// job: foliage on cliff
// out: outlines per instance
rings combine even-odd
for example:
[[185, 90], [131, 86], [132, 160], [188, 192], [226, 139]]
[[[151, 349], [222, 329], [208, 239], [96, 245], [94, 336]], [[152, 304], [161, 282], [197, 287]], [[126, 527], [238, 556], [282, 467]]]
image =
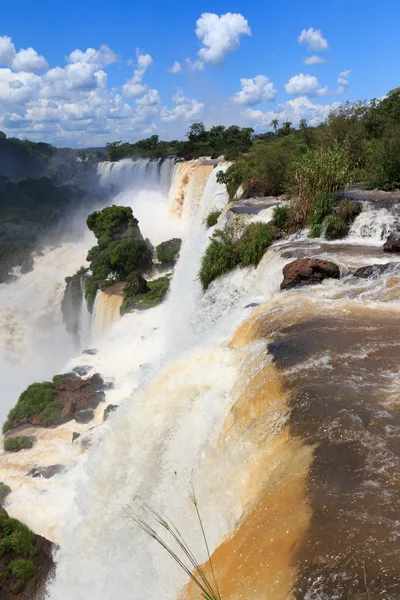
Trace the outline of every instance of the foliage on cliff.
[[138, 225], [138, 221], [133, 215], [131, 208], [114, 205], [89, 215], [87, 219], [87, 226], [93, 231], [99, 243], [90, 249], [87, 259], [90, 263], [91, 276], [85, 280], [86, 297], [89, 309], [92, 310], [94, 300], [99, 283], [108, 278], [114, 281], [126, 281], [129, 274], [136, 271], [141, 272], [147, 271], [152, 266], [152, 252], [148, 244], [143, 239]]
[[15, 407], [10, 410], [6, 421], [3, 426], [3, 433], [9, 430], [18, 420], [29, 419], [35, 415], [38, 415], [39, 423], [44, 426], [49, 426], [57, 424], [61, 419], [61, 403], [55, 400], [55, 391], [53, 382], [44, 382], [40, 383], [32, 383], [20, 396]]
[[34, 534], [28, 527], [16, 519], [10, 518], [6, 511], [0, 507], [0, 581], [2, 593], [7, 594], [7, 598], [14, 594], [20, 594], [32, 580], [36, 577], [33, 582], [35, 589], [43, 587], [47, 576], [53, 565], [51, 554], [52, 544], [43, 538]]
[[174, 263], [175, 258], [179, 252], [181, 247], [182, 241], [180, 238], [173, 238], [159, 244], [156, 248], [157, 258], [161, 263], [165, 265], [170, 265]]
[[251, 265], [257, 266], [263, 255], [274, 239], [276, 231], [273, 225], [269, 223], [256, 222], [250, 224], [241, 231], [236, 231], [232, 226], [222, 230], [214, 231], [209, 244], [203, 257], [199, 274], [199, 279], [205, 292], [213, 280], [230, 271], [237, 266], [245, 267]]
[[32, 439], [26, 436], [20, 436], [16, 437], [9, 437], [4, 440], [4, 450], [7, 452], [18, 452], [24, 449], [29, 449], [33, 447], [33, 443]]
[[133, 310], [142, 310], [154, 307], [161, 303], [164, 299], [169, 289], [170, 283], [170, 279], [167, 277], [161, 277], [152, 281], [145, 282], [145, 287], [139, 285], [137, 281], [133, 281], [138, 278], [135, 273], [128, 278], [128, 282], [124, 289], [124, 300], [120, 308], [121, 316]]

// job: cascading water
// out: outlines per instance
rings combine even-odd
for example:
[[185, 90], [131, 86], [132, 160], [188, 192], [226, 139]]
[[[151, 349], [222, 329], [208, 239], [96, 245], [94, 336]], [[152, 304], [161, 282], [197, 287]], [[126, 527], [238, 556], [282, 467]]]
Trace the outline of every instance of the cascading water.
[[[131, 205], [144, 236], [157, 243], [178, 235], [184, 240], [167, 299], [154, 309], [118, 317], [115, 306], [99, 308], [104, 294], [98, 294], [93, 318], [107, 324], [97, 329], [96, 353], [75, 357], [68, 366], [86, 365], [114, 382], [114, 388], [107, 393], [107, 402], [119, 406], [104, 426], [100, 408], [92, 425], [68, 424], [40, 435], [40, 445], [19, 458], [21, 473], [14, 476], [8, 509], [36, 530], [60, 542], [56, 577], [47, 590], [50, 600], [111, 600], [197, 600], [198, 594], [169, 556], [132, 524], [123, 508], [138, 494], [174, 522], [200, 562], [206, 559], [202, 538], [181, 478], [193, 478], [223, 598], [233, 600], [284, 600], [295, 597], [353, 598], [365, 594], [365, 577], [372, 592], [394, 598], [400, 593], [394, 560], [400, 551], [397, 520], [400, 484], [395, 475], [396, 450], [395, 431], [400, 422], [396, 405], [400, 271], [393, 257], [382, 254], [381, 225], [393, 227], [393, 213], [366, 204], [347, 238], [339, 242], [290, 237], [273, 245], [255, 268], [236, 269], [213, 282], [204, 294], [196, 275], [211, 232], [204, 227], [204, 218], [212, 209], [222, 209], [228, 199], [225, 188], [216, 182], [217, 169], [200, 161], [181, 163], [142, 160], [99, 165], [104, 185], [112, 183], [121, 190], [113, 203]], [[279, 293], [283, 265], [298, 257], [324, 258], [340, 264], [343, 279]], [[49, 481], [24, 483], [23, 473], [39, 461], [64, 463], [66, 470]], [[352, 277], [357, 266], [393, 262], [376, 280]], [[9, 457], [3, 465], [0, 479], [11, 482], [14, 465]], [[247, 221], [269, 221], [273, 209], [268, 208]], [[82, 446], [70, 443], [72, 429], [82, 433]], [[162, 182], [172, 177], [168, 195]]]

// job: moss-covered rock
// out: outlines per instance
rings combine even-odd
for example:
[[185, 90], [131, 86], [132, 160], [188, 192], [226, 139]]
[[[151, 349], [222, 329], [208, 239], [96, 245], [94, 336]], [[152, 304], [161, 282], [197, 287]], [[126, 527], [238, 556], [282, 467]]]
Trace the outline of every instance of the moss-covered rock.
[[6, 498], [11, 492], [11, 488], [7, 485], [5, 483], [1, 482], [0, 485], [0, 506], [2, 506]]
[[222, 211], [212, 211], [212, 212], [208, 214], [205, 220], [206, 226], [208, 228], [214, 226], [215, 226]]
[[35, 534], [25, 525], [16, 519], [10, 518], [5, 509], [0, 509], [0, 597], [5, 599], [24, 592], [21, 598], [25, 600], [33, 600], [39, 597], [44, 591], [47, 578], [54, 566], [52, 555], [53, 544], [44, 538]]
[[169, 277], [161, 277], [155, 280], [147, 282], [147, 287], [146, 292], [134, 294], [129, 294], [129, 288], [125, 287], [124, 292], [124, 300], [120, 308], [121, 315], [123, 315], [134, 310], [145, 310], [156, 306], [163, 301], [169, 289], [170, 281]]
[[157, 254], [157, 259], [164, 265], [170, 265], [174, 263], [179, 252], [181, 247], [182, 241], [180, 238], [173, 238], [169, 240], [164, 242], [163, 242], [157, 246], [156, 250]]
[[33, 441], [30, 437], [24, 436], [20, 436], [16, 437], [9, 437], [4, 440], [4, 450], [7, 452], [18, 452], [24, 449], [29, 449], [33, 447]]
[[72, 420], [79, 411], [96, 408], [105, 397], [104, 390], [109, 388], [98, 373], [87, 379], [81, 379], [75, 372], [55, 376], [52, 382], [35, 383], [31, 385], [21, 394], [15, 407], [9, 412], [7, 420], [3, 427], [3, 433], [13, 428], [28, 424], [37, 426], [50, 427]]

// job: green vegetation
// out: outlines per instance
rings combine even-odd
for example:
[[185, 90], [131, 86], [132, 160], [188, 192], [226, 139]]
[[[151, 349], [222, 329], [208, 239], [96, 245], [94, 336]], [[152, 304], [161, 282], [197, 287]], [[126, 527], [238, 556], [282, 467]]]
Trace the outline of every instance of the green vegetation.
[[228, 229], [215, 231], [212, 236], [209, 244], [203, 257], [199, 274], [199, 278], [204, 291], [209, 287], [210, 283], [218, 277], [228, 272], [237, 266], [238, 262], [237, 251], [237, 240], [234, 232], [232, 228], [226, 228]]
[[283, 205], [278, 205], [274, 207], [273, 223], [276, 228], [280, 230], [287, 231], [289, 227], [289, 206], [285, 204]]
[[169, 240], [164, 242], [163, 242], [156, 247], [157, 257], [158, 261], [165, 265], [169, 265], [173, 264], [176, 256], [179, 252], [181, 247], [182, 241], [180, 238], [173, 238]]
[[138, 224], [138, 220], [134, 218], [131, 208], [114, 205], [89, 215], [87, 219], [87, 225], [94, 233], [99, 243], [90, 249], [87, 259], [90, 263], [91, 276], [85, 279], [85, 295], [89, 310], [92, 310], [98, 287], [104, 284], [105, 279], [109, 285], [117, 281], [125, 281], [131, 272], [143, 272], [149, 270], [152, 265], [152, 252], [148, 244], [142, 238]]
[[4, 440], [4, 450], [7, 452], [18, 452], [24, 449], [29, 449], [33, 447], [33, 442], [30, 437], [22, 436], [17, 437], [9, 437]]
[[2, 482], [0, 484], [0, 507], [4, 502], [5, 498], [11, 493], [11, 488], [7, 485]]
[[61, 423], [61, 411], [62, 407], [61, 403], [55, 400], [55, 390], [53, 382], [44, 382], [42, 383], [33, 383], [21, 394], [15, 407], [9, 411], [7, 420], [3, 426], [3, 433], [7, 432], [14, 424], [17, 421], [21, 419], [27, 419], [37, 416], [41, 426], [48, 427]]
[[129, 157], [141, 157], [160, 158], [170, 156], [175, 156], [189, 158], [195, 158], [203, 156], [211, 156], [215, 157], [224, 154], [227, 160], [231, 160], [248, 151], [251, 146], [253, 133], [253, 128], [243, 128], [233, 125], [229, 127], [219, 126], [213, 127], [207, 131], [202, 122], [192, 124], [187, 134], [187, 141], [181, 141], [175, 140], [166, 142], [160, 141], [157, 134], [133, 144], [117, 141], [107, 144], [108, 159], [114, 161]]
[[276, 231], [272, 223], [265, 223], [257, 222], [249, 224], [243, 231], [238, 231], [232, 226], [225, 229], [215, 231], [203, 257], [199, 274], [199, 278], [204, 291], [209, 287], [210, 283], [220, 276], [230, 271], [237, 266], [242, 266], [257, 265], [261, 259], [264, 253], [274, 239]]
[[244, 267], [246, 266], [253, 265], [257, 266], [267, 248], [270, 246], [274, 239], [275, 235], [275, 228], [269, 223], [256, 222], [250, 224], [246, 227], [237, 244], [237, 254], [240, 265]]
[[216, 225], [219, 217], [221, 215], [222, 211], [212, 211], [212, 212], [208, 214], [205, 220], [206, 226], [207, 228], [212, 227]]
[[35, 546], [36, 536], [28, 527], [16, 519], [10, 518], [4, 509], [0, 509], [0, 557], [1, 557], [10, 552], [25, 556], [35, 556], [37, 552]]
[[128, 277], [128, 282], [124, 289], [124, 300], [120, 308], [121, 316], [133, 310], [142, 310], [154, 307], [161, 303], [164, 299], [169, 289], [170, 283], [170, 279], [167, 277], [161, 277], [155, 280], [146, 282], [146, 287], [144, 288], [134, 279], [137, 279], [136, 274], [133, 274]]
[[18, 578], [16, 582], [11, 589], [14, 594], [18, 594], [24, 590], [29, 580], [36, 574], [37, 570], [31, 559], [17, 559], [10, 562], [9, 567], [10, 572]]

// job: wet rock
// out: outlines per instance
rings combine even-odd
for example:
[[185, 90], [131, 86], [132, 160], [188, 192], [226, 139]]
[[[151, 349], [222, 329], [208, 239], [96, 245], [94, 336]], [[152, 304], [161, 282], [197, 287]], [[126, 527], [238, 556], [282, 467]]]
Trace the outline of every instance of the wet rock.
[[86, 349], [81, 353], [84, 354], [90, 355], [94, 355], [98, 354], [98, 350], [96, 349]]
[[354, 272], [354, 277], [361, 278], [377, 278], [382, 274], [386, 272], [392, 272], [397, 270], [400, 264], [399, 262], [393, 262], [395, 263], [375, 264], [361, 267]]
[[329, 278], [340, 279], [340, 270], [337, 264], [328, 261], [317, 259], [298, 259], [284, 266], [283, 273], [284, 278], [281, 284], [281, 290], [289, 289], [298, 286], [308, 285], [321, 283], [324, 279]]
[[77, 432], [73, 432], [72, 437], [72, 443], [77, 439], [81, 437], [81, 434]]
[[[61, 419], [65, 422], [76, 418], [77, 413], [91, 409], [96, 409], [100, 402], [104, 401], [105, 397], [104, 390], [108, 388], [99, 374], [95, 374], [91, 377], [87, 379], [81, 379], [75, 372], [72, 377], [71, 375], [62, 376], [54, 382], [55, 394], [55, 400], [62, 404]], [[80, 422], [89, 422], [85, 420]], [[83, 418], [83, 414], [80, 418], [79, 419]]]
[[85, 376], [94, 368], [92, 366], [88, 365], [77, 365], [73, 370], [73, 372], [77, 373], [80, 377]]
[[108, 418], [111, 412], [114, 412], [118, 407], [117, 405], [109, 404], [104, 411], [103, 416], [103, 422], [105, 422]]
[[25, 274], [30, 272], [33, 270], [34, 266], [34, 260], [32, 255], [30, 255], [24, 259], [21, 265], [21, 274]]
[[64, 470], [65, 466], [60, 464], [51, 465], [46, 467], [35, 467], [29, 471], [28, 476], [35, 478], [42, 477], [48, 479], [61, 472]]
[[0, 484], [0, 506], [3, 506], [4, 502], [6, 498], [11, 492], [11, 488], [7, 485], [2, 482]]
[[251, 303], [247, 305], [246, 304], [245, 308], [253, 308], [259, 306], [259, 303]]
[[92, 409], [85, 409], [78, 411], [75, 415], [75, 420], [77, 423], [86, 424], [90, 422], [94, 417], [94, 410]]
[[[24, 538], [25, 542], [30, 546], [32, 551], [28, 554], [22, 554], [18, 551], [11, 551], [6, 544], [0, 560], [1, 585], [0, 592], [0, 598], [6, 600], [38, 600], [45, 597], [46, 584], [48, 580], [53, 574], [54, 570], [53, 551], [56, 547], [53, 543], [39, 535], [34, 535], [33, 539], [28, 541]], [[8, 514], [4, 509], [0, 509], [0, 538], [7, 537], [7, 532], [12, 528], [20, 533], [21, 538], [25, 533], [20, 524], [15, 519], [11, 520]], [[29, 566], [32, 574], [27, 581], [22, 577], [17, 574], [13, 574], [10, 568], [11, 563], [18, 559], [23, 559], [27, 567]]]
[[391, 234], [387, 239], [383, 247], [384, 252], [400, 252], [400, 235], [398, 234]]

